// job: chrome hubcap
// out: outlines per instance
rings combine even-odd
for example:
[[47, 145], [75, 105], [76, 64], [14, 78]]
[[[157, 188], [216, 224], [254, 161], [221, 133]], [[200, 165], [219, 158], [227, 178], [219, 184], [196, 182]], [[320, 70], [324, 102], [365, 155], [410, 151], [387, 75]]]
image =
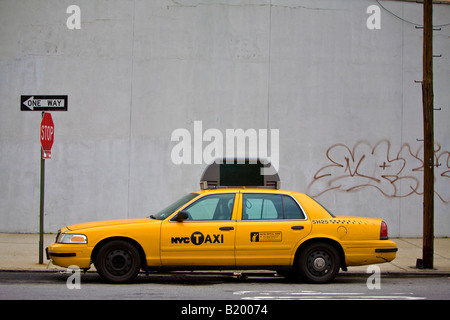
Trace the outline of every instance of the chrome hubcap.
[[324, 258], [320, 257], [319, 257], [314, 260], [314, 268], [318, 271], [320, 271], [325, 267], [326, 263]]

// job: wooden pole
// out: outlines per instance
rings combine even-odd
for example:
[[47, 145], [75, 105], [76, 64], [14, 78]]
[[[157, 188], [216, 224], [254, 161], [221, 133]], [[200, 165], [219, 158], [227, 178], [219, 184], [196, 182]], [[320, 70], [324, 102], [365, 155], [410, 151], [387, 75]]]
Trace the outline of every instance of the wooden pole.
[[422, 85], [423, 101], [424, 140], [424, 192], [423, 199], [424, 203], [423, 210], [423, 268], [433, 268], [434, 238], [434, 127], [434, 119], [433, 114], [434, 110], [433, 103], [433, 48], [432, 43], [433, 39], [432, 10], [432, 0], [424, 0], [424, 7], [423, 60], [423, 81]]

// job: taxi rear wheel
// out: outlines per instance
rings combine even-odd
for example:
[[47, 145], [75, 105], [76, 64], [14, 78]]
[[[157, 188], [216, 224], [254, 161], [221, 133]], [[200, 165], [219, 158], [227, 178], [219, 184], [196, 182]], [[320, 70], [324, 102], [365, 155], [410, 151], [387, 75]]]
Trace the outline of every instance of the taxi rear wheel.
[[301, 251], [298, 261], [298, 270], [302, 278], [311, 283], [326, 283], [331, 281], [335, 278], [339, 271], [340, 265], [340, 257], [336, 249], [331, 245], [327, 243], [314, 243]]
[[139, 253], [135, 246], [125, 241], [119, 240], [115, 240], [107, 243], [99, 249], [95, 263], [97, 271], [103, 280], [113, 283], [126, 283], [135, 279], [140, 270], [141, 263]]

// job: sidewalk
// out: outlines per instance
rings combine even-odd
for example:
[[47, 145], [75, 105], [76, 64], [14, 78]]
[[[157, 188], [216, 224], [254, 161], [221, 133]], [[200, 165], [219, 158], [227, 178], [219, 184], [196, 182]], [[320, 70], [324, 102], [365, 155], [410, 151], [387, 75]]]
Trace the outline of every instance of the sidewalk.
[[[422, 238], [399, 238], [397, 239], [391, 239], [396, 242], [399, 249], [397, 253], [397, 258], [390, 263], [379, 264], [382, 273], [400, 274], [427, 275], [433, 274], [440, 275], [450, 275], [450, 238], [436, 238], [434, 242], [434, 269], [416, 269], [416, 260], [422, 257]], [[39, 264], [39, 234], [28, 234], [0, 233], [0, 271], [6, 270], [13, 271], [63, 271], [64, 269], [49, 263], [44, 254], [44, 264]], [[56, 234], [44, 234], [44, 248], [48, 246], [55, 241]], [[359, 267], [349, 267], [348, 273], [366, 273], [368, 266], [361, 266]]]

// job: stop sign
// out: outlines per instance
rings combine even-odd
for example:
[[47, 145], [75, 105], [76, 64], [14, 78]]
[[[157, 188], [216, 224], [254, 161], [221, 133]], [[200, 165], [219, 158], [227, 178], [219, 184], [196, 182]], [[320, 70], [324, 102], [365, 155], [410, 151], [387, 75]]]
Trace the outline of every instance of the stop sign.
[[54, 124], [50, 113], [44, 113], [44, 115], [41, 122], [41, 130], [40, 139], [43, 151], [42, 156], [45, 160], [51, 158], [51, 150], [54, 140]]

